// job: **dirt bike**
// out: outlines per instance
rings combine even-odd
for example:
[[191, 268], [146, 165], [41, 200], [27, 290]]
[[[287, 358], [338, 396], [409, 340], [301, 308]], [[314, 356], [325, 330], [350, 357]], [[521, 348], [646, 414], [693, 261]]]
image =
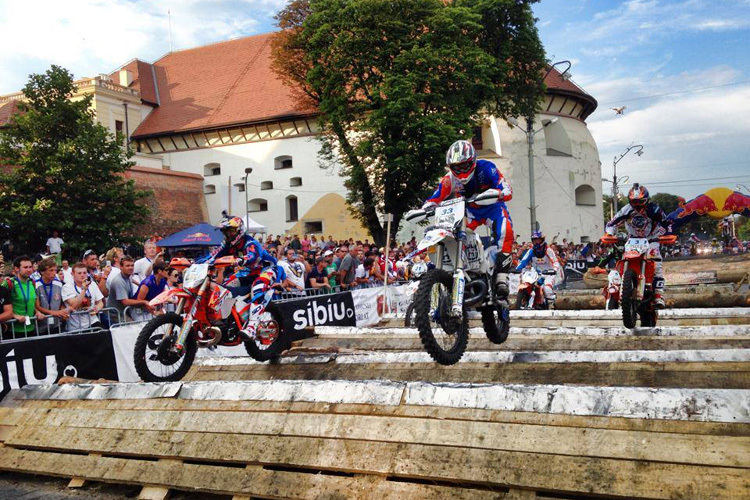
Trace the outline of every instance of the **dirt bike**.
[[[281, 314], [272, 302], [261, 316], [255, 339], [243, 339], [240, 332], [252, 306], [246, 296], [251, 290], [251, 286], [237, 287], [224, 287], [214, 281], [215, 271], [233, 266], [235, 258], [228, 256], [217, 259], [213, 264], [191, 264], [186, 258], [173, 258], [169, 266], [179, 270], [187, 269], [183, 276], [183, 287], [164, 291], [149, 302], [154, 307], [177, 299], [176, 311], [156, 316], [144, 326], [135, 343], [134, 354], [135, 368], [141, 379], [148, 382], [175, 381], [182, 379], [192, 365], [198, 348], [213, 348], [217, 346], [236, 346], [244, 342], [247, 353], [257, 361], [266, 361], [279, 356], [289, 342], [283, 332]], [[266, 293], [273, 294], [273, 288]]]
[[544, 280], [544, 276], [556, 274], [554, 270], [548, 270], [541, 272], [531, 265], [523, 270], [520, 279], [516, 302], [516, 309], [526, 309], [543, 310], [554, 309], [554, 300], [550, 301], [546, 298], [543, 290]]
[[[626, 240], [623, 256], [616, 265], [616, 269], [622, 278], [619, 291], [623, 322], [625, 328], [635, 328], [639, 316], [642, 327], [655, 327], [658, 319], [658, 311], [655, 306], [655, 289], [658, 288], [654, 276], [656, 264], [651, 256], [650, 243], [657, 242], [664, 245], [673, 245], [677, 240], [677, 235], [667, 235], [651, 238], [639, 238], [631, 237]], [[619, 240], [618, 236], [605, 235], [600, 241], [605, 244], [616, 244]]]
[[423, 345], [432, 358], [441, 365], [457, 364], [467, 348], [469, 332], [467, 311], [474, 309], [480, 311], [485, 332], [491, 342], [499, 344], [507, 340], [510, 320], [507, 300], [501, 300], [496, 297], [492, 286], [493, 278], [493, 267], [486, 258], [479, 236], [466, 227], [466, 205], [473, 202], [482, 205], [488, 205], [497, 202], [499, 191], [492, 189], [468, 199], [459, 197], [444, 201], [438, 205], [411, 211], [404, 215], [407, 221], [418, 222], [434, 215], [434, 224], [425, 228], [425, 235], [412, 256], [425, 252], [432, 248], [436, 250], [436, 257], [432, 260], [436, 267], [428, 271], [422, 276], [414, 298], [415, 322]]

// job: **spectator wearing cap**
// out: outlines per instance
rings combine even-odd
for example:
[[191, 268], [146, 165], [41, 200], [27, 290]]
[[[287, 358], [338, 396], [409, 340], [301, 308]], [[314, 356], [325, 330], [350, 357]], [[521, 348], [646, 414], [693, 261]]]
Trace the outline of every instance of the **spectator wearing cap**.
[[328, 275], [329, 286], [333, 289], [335, 289], [337, 285], [336, 281], [337, 277], [337, 272], [338, 268], [334, 260], [334, 252], [329, 249], [324, 252], [322, 256], [326, 263], [325, 269]]
[[147, 316], [146, 314], [152, 312], [153, 308], [149, 305], [147, 300], [143, 299], [138, 299], [137, 293], [131, 280], [134, 269], [134, 259], [126, 254], [120, 261], [120, 274], [113, 280], [107, 303], [108, 307], [116, 309], [119, 313], [120, 318], [125, 319], [125, 310], [127, 307], [132, 320], [139, 321]]
[[52, 333], [57, 332], [61, 332], [61, 324], [68, 319], [69, 315], [67, 308], [62, 299], [62, 290], [63, 284], [57, 276], [57, 265], [54, 257], [50, 257], [41, 261], [38, 267], [41, 277], [36, 285], [36, 310], [46, 316], [48, 316], [40, 325], [39, 331], [46, 330]]
[[73, 265], [73, 282], [65, 283], [62, 289], [62, 298], [71, 311], [66, 327], [67, 332], [96, 327], [101, 322], [97, 316], [103, 307], [104, 296], [97, 285], [92, 279], [87, 265], [80, 262]]
[[307, 288], [314, 289], [330, 289], [331, 287], [328, 278], [328, 274], [326, 270], [326, 259], [323, 257], [318, 257], [315, 262], [315, 267], [310, 272], [307, 277]]
[[[111, 267], [107, 267], [103, 270], [99, 269], [100, 262], [97, 253], [90, 249], [85, 251], [81, 261], [85, 266], [89, 275], [89, 280], [97, 286], [103, 298], [104, 297], [108, 297], [108, 292], [106, 281], [111, 271]], [[75, 278], [75, 270], [74, 272], [74, 280]]]

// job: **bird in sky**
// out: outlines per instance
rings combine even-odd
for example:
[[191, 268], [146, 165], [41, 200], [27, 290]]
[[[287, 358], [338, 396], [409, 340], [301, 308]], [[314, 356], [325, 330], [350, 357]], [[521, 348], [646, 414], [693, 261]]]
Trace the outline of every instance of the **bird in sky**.
[[628, 107], [626, 106], [620, 106], [622, 107], [611, 108], [614, 112], [615, 110], [616, 115], [622, 115], [624, 114], [624, 110]]

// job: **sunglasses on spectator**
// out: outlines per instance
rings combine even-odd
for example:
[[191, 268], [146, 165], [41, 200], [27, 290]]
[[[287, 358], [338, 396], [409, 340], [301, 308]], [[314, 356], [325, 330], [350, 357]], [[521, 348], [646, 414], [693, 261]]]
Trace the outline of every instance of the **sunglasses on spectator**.
[[86, 259], [87, 257], [91, 255], [95, 255], [95, 253], [93, 250], [89, 249], [84, 252], [82, 259]]

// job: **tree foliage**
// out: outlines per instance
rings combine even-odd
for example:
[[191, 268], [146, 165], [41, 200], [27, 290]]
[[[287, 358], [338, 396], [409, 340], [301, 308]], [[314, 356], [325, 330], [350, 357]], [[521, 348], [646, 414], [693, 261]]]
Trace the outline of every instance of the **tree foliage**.
[[76, 90], [72, 76], [67, 70], [54, 65], [46, 73], [32, 75], [23, 90], [26, 100], [19, 104], [20, 113], [15, 115], [10, 126], [0, 129], [0, 159], [5, 166], [0, 179], [0, 221], [10, 227], [10, 235], [23, 251], [35, 251], [43, 247], [52, 228], [59, 230], [66, 242], [66, 248], [78, 253], [87, 248], [104, 249], [125, 239], [148, 214], [148, 209], [136, 203], [150, 193], [136, 189], [132, 180], [126, 180], [122, 175], [133, 163], [128, 160], [133, 154], [122, 146], [123, 137], [114, 137], [105, 127], [96, 123], [90, 107], [92, 95], [71, 100]]
[[274, 68], [291, 85], [302, 104], [319, 111], [322, 161], [341, 166], [348, 192], [348, 205], [379, 243], [385, 240], [378, 213], [393, 213], [395, 231], [403, 213], [421, 202], [443, 172], [446, 147], [459, 138], [469, 139], [484, 115], [523, 116], [535, 113], [543, 92], [542, 73], [546, 63], [530, 6], [534, 0], [457, 0], [449, 3], [442, 0], [294, 0], [276, 17], [281, 31], [274, 39]]

